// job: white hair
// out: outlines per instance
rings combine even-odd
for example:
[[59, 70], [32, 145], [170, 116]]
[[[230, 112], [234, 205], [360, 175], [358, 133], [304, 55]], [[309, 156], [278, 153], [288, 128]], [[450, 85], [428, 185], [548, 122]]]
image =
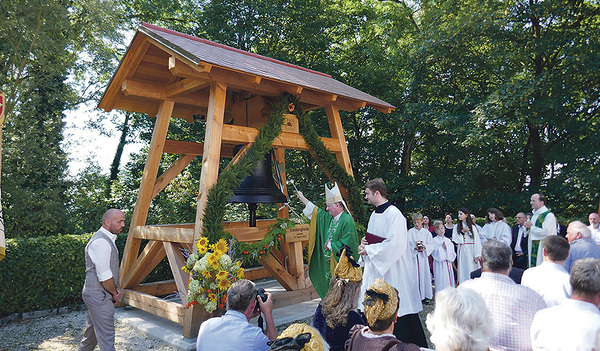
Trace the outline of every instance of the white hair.
[[591, 232], [589, 229], [583, 222], [579, 221], [574, 221], [569, 224], [569, 225], [579, 233], [581, 234], [582, 238], [590, 238], [591, 236]]
[[476, 291], [466, 288], [458, 288], [449, 287], [436, 294], [435, 301], [436, 306], [433, 312], [428, 315], [426, 322], [427, 327], [431, 334], [430, 339], [437, 351], [456, 351], [460, 350], [481, 351], [487, 350], [489, 341], [493, 333], [493, 319], [482, 297]]

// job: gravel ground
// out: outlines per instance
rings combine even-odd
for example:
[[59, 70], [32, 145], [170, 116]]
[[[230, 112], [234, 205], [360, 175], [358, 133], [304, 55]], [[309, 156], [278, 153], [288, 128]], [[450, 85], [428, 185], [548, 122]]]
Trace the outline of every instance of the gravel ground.
[[[86, 309], [78, 311], [73, 311], [62, 314], [32, 319], [21, 320], [0, 327], [0, 351], [43, 350], [61, 351], [76, 350], [82, 337], [87, 315]], [[150, 350], [177, 350], [160, 341], [153, 339], [117, 320], [115, 323], [116, 333], [115, 345], [117, 350], [137, 351]]]
[[[59, 351], [76, 350], [83, 333], [88, 311], [84, 310], [72, 311], [66, 313], [31, 319], [16, 321], [0, 327], [0, 351], [45, 350]], [[149, 337], [137, 330], [117, 320], [115, 322], [116, 334], [116, 349], [130, 351], [161, 350], [167, 351], [176, 350], [163, 342]], [[429, 333], [424, 325], [426, 315], [433, 310], [433, 305], [426, 305], [420, 315], [427, 338], [429, 341]], [[312, 317], [295, 322], [311, 324]], [[279, 334], [292, 323], [277, 327]]]

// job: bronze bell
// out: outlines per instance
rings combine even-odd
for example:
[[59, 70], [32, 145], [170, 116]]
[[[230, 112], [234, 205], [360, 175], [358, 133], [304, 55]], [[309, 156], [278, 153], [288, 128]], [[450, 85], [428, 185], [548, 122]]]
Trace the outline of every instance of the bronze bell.
[[[256, 227], [256, 211], [258, 203], [287, 203], [287, 198], [277, 185], [273, 177], [271, 162], [273, 151], [272, 149], [265, 156], [263, 160], [259, 162], [251, 174], [245, 178], [234, 192], [233, 196], [229, 202], [232, 203], [247, 203], [250, 213], [250, 227]], [[234, 148], [234, 154], [238, 152], [244, 145], [239, 145]]]

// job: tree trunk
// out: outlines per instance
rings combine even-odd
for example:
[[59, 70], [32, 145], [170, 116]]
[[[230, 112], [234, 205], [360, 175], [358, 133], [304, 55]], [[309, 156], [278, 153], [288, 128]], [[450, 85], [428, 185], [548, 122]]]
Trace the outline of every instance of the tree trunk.
[[124, 121], [121, 128], [121, 134], [120, 138], [111, 167], [110, 171], [110, 175], [107, 186], [105, 192], [106, 198], [110, 197], [111, 187], [113, 182], [117, 179], [119, 170], [120, 163], [123, 152], [124, 147], [126, 144], [126, 139], [129, 127], [130, 113], [126, 113]]

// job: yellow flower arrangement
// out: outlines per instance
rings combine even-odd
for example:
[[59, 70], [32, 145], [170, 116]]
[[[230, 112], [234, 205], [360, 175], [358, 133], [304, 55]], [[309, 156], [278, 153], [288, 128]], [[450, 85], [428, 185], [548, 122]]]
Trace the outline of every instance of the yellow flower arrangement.
[[204, 305], [205, 310], [210, 313], [219, 308], [225, 308], [226, 292], [233, 282], [244, 277], [244, 270], [241, 266], [241, 262], [237, 260], [233, 262], [228, 253], [229, 248], [227, 242], [221, 239], [213, 245], [209, 245], [207, 238], [203, 237], [197, 242], [198, 253], [191, 254], [188, 258], [186, 264], [182, 269], [191, 274], [191, 278], [188, 288], [187, 308], [198, 303]]

